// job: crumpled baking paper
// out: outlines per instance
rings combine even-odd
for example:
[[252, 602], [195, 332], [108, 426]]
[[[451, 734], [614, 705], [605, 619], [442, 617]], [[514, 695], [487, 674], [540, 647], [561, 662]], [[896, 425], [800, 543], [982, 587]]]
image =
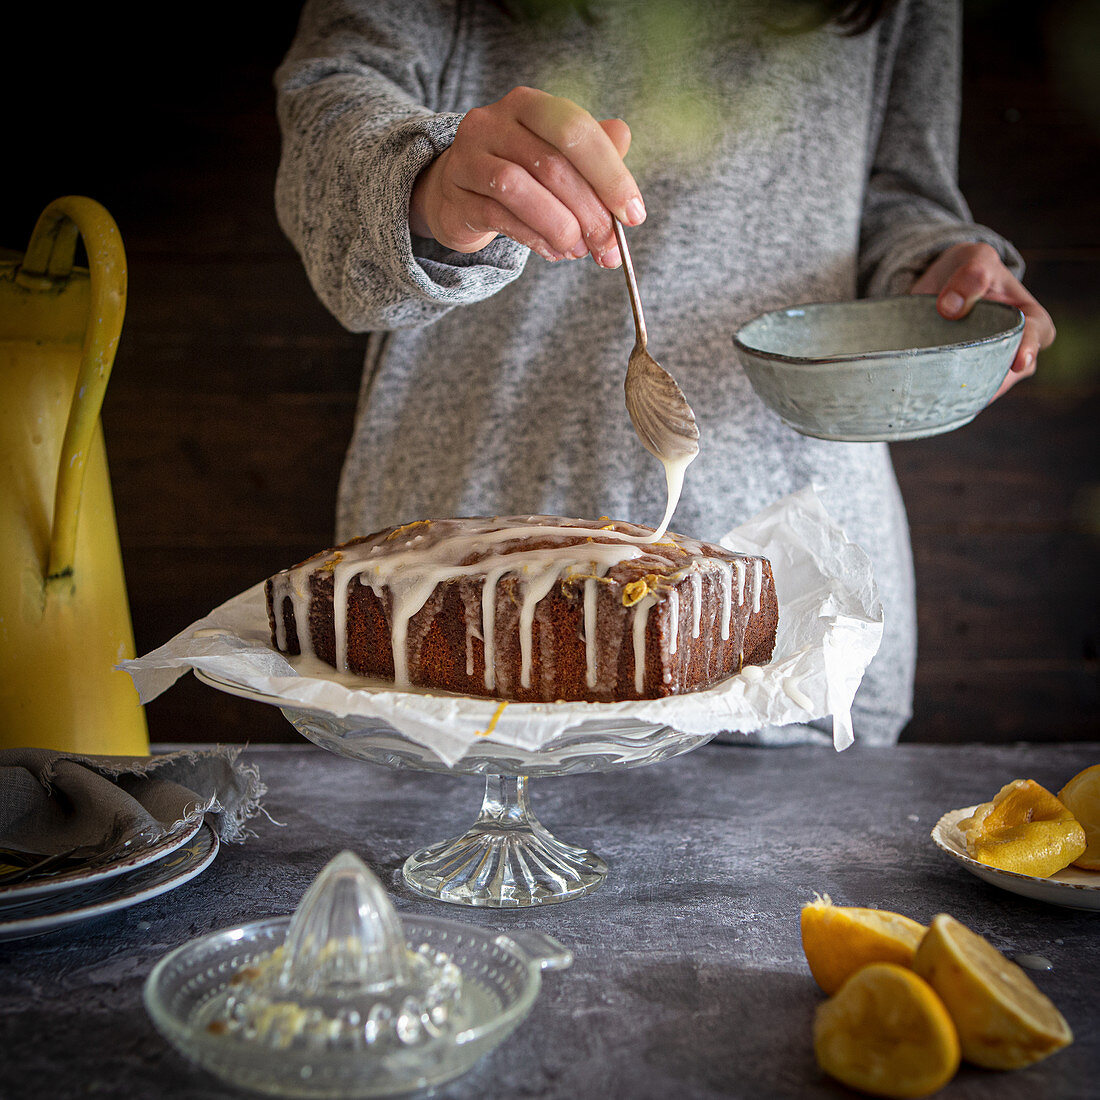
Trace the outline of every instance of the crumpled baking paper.
[[579, 722], [608, 718], [663, 724], [691, 734], [736, 733], [833, 717], [834, 748], [841, 751], [854, 741], [850, 707], [865, 670], [882, 642], [883, 616], [869, 557], [830, 519], [814, 489], [806, 488], [773, 504], [720, 540], [729, 550], [766, 556], [771, 561], [780, 607], [777, 641], [773, 658], [766, 667], [752, 666], [706, 690], [662, 699], [608, 703], [510, 703], [501, 710], [499, 700], [391, 688], [312, 665], [299, 669], [271, 646], [262, 582], [222, 605], [153, 652], [119, 665], [131, 674], [143, 704], [158, 696], [190, 668], [261, 694], [281, 706], [347, 717], [381, 719], [407, 738], [431, 750], [448, 766], [456, 763], [491, 728], [493, 742], [533, 752]]

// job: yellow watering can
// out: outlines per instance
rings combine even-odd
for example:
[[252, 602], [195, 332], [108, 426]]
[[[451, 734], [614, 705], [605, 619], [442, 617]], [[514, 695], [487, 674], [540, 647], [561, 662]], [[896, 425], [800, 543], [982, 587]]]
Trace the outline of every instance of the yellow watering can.
[[[85, 197], [64, 197], [50, 204], [39, 218], [24, 257], [0, 252], [0, 748], [31, 746], [92, 753], [148, 754], [149, 746], [145, 715], [130, 677], [114, 667], [120, 659], [134, 656], [134, 643], [100, 418], [101, 406], [122, 327], [126, 295], [126, 259], [116, 223], [101, 205]], [[88, 271], [73, 266], [78, 235], [82, 237], [89, 262]]]

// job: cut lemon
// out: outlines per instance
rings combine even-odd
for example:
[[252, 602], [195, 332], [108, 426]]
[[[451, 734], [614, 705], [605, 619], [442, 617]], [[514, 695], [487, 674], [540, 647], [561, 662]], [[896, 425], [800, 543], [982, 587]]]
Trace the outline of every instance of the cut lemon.
[[916, 949], [926, 930], [925, 926], [900, 914], [868, 908], [834, 906], [826, 894], [803, 906], [800, 920], [803, 949], [813, 977], [825, 993], [834, 994], [848, 978], [864, 965], [876, 962], [892, 962], [907, 966], [911, 965]]
[[1076, 775], [1059, 791], [1058, 798], [1083, 827], [1086, 839], [1086, 850], [1073, 861], [1075, 866], [1088, 870], [1100, 870], [1100, 763], [1086, 768]]
[[1040, 877], [1047, 877], [1069, 865], [1086, 850], [1085, 830], [1061, 801], [1034, 780], [1019, 779], [1006, 784], [991, 801], [978, 806], [973, 815], [958, 822], [969, 854], [981, 863], [1004, 870]]
[[873, 963], [857, 971], [836, 994], [818, 1008], [814, 1018], [813, 1037], [815, 1055], [822, 1070], [844, 1084], [872, 1095], [893, 1098], [917, 1098], [927, 1096], [945, 1086], [959, 1069], [960, 1047], [954, 1024], [941, 999], [925, 981], [908, 968], [892, 963]]
[[933, 987], [947, 1008], [957, 1029], [964, 1059], [977, 1065], [995, 1069], [1013, 1069], [1027, 1066], [1068, 1045], [1073, 1039], [1071, 1028], [1049, 999], [1036, 987], [1020, 967], [1003, 956], [989, 942], [946, 914], [936, 915], [915, 956], [913, 969]]

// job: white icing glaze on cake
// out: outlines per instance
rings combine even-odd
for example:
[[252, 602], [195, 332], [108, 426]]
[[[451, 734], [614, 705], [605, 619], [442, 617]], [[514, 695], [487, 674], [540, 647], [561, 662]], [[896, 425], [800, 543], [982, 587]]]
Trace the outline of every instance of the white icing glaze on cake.
[[[641, 695], [646, 677], [646, 628], [657, 594], [689, 576], [691, 639], [700, 638], [704, 575], [715, 579], [720, 602], [719, 631], [726, 641], [747, 597], [758, 614], [761, 608], [762, 564], [759, 559], [715, 558], [696, 540], [621, 523], [611, 525], [541, 516], [436, 520], [411, 524], [366, 539], [354, 540], [272, 577], [270, 594], [277, 648], [288, 652], [284, 606], [290, 600], [300, 652], [314, 655], [310, 631], [311, 576], [318, 572], [332, 572], [336, 669], [347, 672], [347, 609], [353, 584], [370, 587], [386, 609], [396, 687], [410, 686], [409, 659], [417, 644], [409, 634], [410, 621], [430, 601], [441, 583], [465, 577], [479, 583], [476, 590], [462, 589], [466, 634], [466, 675], [475, 674], [475, 641], [481, 641], [485, 689], [493, 694], [498, 685], [497, 651], [498, 585], [506, 578], [516, 582], [520, 655], [519, 686], [531, 688], [534, 629], [539, 603], [557, 584], [574, 578], [583, 591], [583, 628], [588, 688], [597, 689], [624, 639], [621, 633], [601, 639], [598, 608], [601, 585], [614, 566], [630, 561], [643, 579], [623, 604], [629, 614], [635, 690]], [[681, 618], [679, 593], [672, 592], [666, 645], [673, 655], [680, 645]], [[748, 594], [744, 589], [750, 563], [752, 583]], [[540, 655], [545, 677], [547, 655]]]

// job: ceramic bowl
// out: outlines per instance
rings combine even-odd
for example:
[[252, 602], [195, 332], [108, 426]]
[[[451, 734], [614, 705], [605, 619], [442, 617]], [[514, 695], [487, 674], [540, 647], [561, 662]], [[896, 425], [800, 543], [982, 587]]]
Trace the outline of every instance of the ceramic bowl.
[[895, 441], [917, 439], [946, 432], [967, 424], [987, 405], [1007, 373], [1023, 336], [1024, 316], [1018, 309], [994, 301], [980, 300], [965, 318], [952, 321], [939, 316], [933, 295], [909, 295], [891, 298], [805, 304], [762, 314], [741, 327], [733, 341], [755, 392], [784, 422], [804, 435], [840, 441]]

